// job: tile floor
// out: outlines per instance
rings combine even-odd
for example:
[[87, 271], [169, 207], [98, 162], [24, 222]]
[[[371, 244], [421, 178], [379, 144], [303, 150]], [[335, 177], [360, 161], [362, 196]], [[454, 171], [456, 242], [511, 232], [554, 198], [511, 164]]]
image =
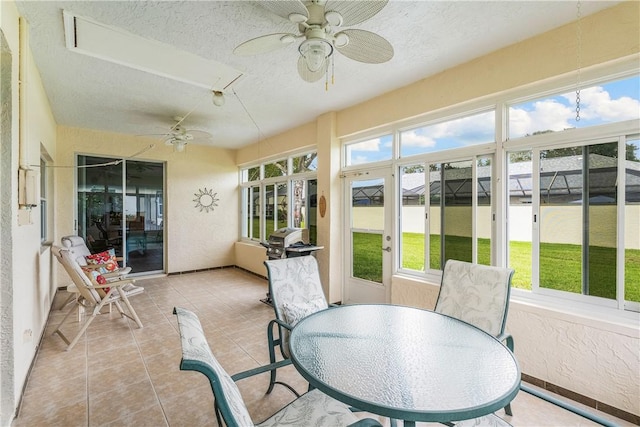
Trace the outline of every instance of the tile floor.
[[[27, 384], [19, 414], [11, 426], [151, 426], [216, 426], [212, 394], [207, 379], [199, 373], [179, 371], [181, 355], [179, 337], [173, 307], [180, 306], [195, 311], [200, 318], [214, 353], [221, 363], [231, 374], [269, 362], [266, 342], [266, 325], [273, 316], [272, 308], [259, 301], [266, 293], [266, 280], [238, 269], [228, 268], [202, 272], [141, 280], [136, 283], [145, 287], [145, 292], [130, 299], [145, 327], [139, 330], [133, 321], [104, 313], [96, 319], [76, 346], [67, 352], [63, 341], [52, 332], [63, 316], [64, 311], [52, 310], [38, 355]], [[514, 416], [504, 418], [515, 426], [586, 426], [596, 424], [521, 392], [512, 403]], [[283, 387], [277, 386], [269, 396], [264, 394], [268, 384], [268, 374], [238, 382], [254, 420], [262, 421], [294, 397]], [[306, 390], [306, 383], [291, 365], [278, 374], [300, 391]], [[624, 426], [633, 424], [602, 414]], [[60, 292], [55, 303], [63, 302], [67, 293]], [[74, 320], [66, 329], [78, 327]]]

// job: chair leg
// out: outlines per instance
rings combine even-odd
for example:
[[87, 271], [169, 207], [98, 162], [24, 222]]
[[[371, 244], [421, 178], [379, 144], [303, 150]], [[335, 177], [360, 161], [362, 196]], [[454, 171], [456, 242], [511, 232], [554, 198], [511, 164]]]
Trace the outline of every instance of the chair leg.
[[125, 292], [121, 289], [120, 291], [121, 297], [128, 309], [131, 316], [127, 316], [133, 319], [135, 321], [139, 328], [143, 328], [143, 325], [136, 312], [132, 306]]
[[504, 411], [505, 409], [505, 414], [511, 416], [513, 415], [512, 411], [511, 406], [509, 403], [506, 407], [505, 405]]
[[[276, 343], [273, 336], [273, 328], [276, 322], [272, 321], [268, 325], [267, 335], [268, 337], [268, 343], [270, 363], [275, 363], [275, 349]], [[270, 381], [268, 389], [265, 394], [271, 393], [276, 383], [276, 374], [278, 370], [274, 369], [270, 371]]]

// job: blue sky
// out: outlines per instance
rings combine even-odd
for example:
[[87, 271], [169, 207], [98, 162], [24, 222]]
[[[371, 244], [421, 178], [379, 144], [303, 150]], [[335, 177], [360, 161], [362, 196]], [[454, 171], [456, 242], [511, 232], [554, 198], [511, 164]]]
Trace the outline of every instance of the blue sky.
[[[511, 106], [509, 110], [509, 138], [515, 138], [546, 130], [560, 131], [570, 128], [593, 126], [600, 124], [640, 118], [640, 75], [630, 78], [582, 89], [580, 93], [580, 121], [576, 121], [576, 92], [571, 92], [555, 96], [550, 96]], [[443, 150], [493, 141], [495, 128], [493, 111], [466, 117], [408, 131], [404, 131], [401, 136], [401, 157], [417, 154]], [[351, 146], [348, 154], [352, 165], [392, 159], [391, 134], [383, 137], [369, 140]]]

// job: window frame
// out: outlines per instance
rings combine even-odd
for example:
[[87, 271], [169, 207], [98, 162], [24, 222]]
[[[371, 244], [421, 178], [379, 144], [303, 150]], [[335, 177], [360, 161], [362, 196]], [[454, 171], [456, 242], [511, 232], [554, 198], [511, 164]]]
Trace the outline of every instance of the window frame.
[[[243, 165], [239, 172], [241, 196], [241, 219], [240, 240], [244, 242], [264, 242], [274, 230], [267, 230], [266, 192], [268, 187], [275, 188], [286, 183], [287, 211], [287, 227], [293, 227], [294, 217], [294, 193], [294, 181], [305, 181], [305, 201], [309, 200], [308, 189], [308, 181], [317, 180], [317, 171], [313, 170], [296, 173], [293, 172], [293, 162], [295, 158], [310, 155], [315, 155], [314, 159], [317, 159], [317, 150], [305, 150], [304, 151], [294, 152], [285, 157], [281, 156], [265, 159], [258, 163]], [[253, 228], [247, 225], [253, 221], [248, 219], [248, 215], [255, 216], [253, 203], [250, 204], [250, 212], [247, 211], [248, 199], [253, 193], [249, 188], [258, 188], [260, 192], [260, 198], [258, 218], [259, 230], [257, 239]], [[287, 169], [285, 175], [265, 178], [265, 166], [282, 161], [286, 161]], [[260, 179], [248, 182], [248, 170], [260, 167]], [[304, 228], [308, 229], [310, 224], [306, 220]], [[307, 202], [306, 206], [307, 212], [311, 207]]]
[[[510, 139], [508, 135], [509, 106], [546, 96], [572, 92], [576, 87], [575, 75], [565, 74], [498, 93], [490, 94], [477, 99], [439, 109], [377, 129], [372, 129], [341, 138], [342, 173], [365, 173], [369, 170], [388, 167], [393, 171], [395, 179], [394, 192], [396, 219], [393, 229], [396, 234], [393, 239], [395, 252], [393, 275], [399, 277], [411, 277], [431, 283], [439, 283], [442, 273], [432, 274], [401, 269], [400, 239], [397, 234], [401, 232], [400, 212], [402, 208], [400, 167], [412, 165], [455, 161], [476, 151], [476, 158], [493, 154], [492, 183], [492, 207], [494, 216], [491, 249], [492, 265], [506, 266], [508, 247], [507, 216], [509, 197], [507, 163], [507, 152], [557, 145], [568, 145], [573, 141], [582, 138], [590, 141], [605, 138], [611, 138], [612, 134], [637, 135], [640, 128], [640, 120], [633, 119], [624, 121], [601, 124], [546, 134], [519, 137]], [[491, 108], [495, 108], [495, 142], [474, 146], [414, 155], [401, 158], [399, 154], [399, 131], [406, 130], [478, 113]], [[589, 295], [575, 295], [579, 298], [564, 298], [556, 293], [536, 292], [514, 288], [513, 296], [518, 299], [562, 312], [577, 312], [592, 316], [595, 312], [605, 317], [623, 319], [635, 318], [640, 310], [640, 304], [617, 299], [617, 306], [611, 307], [596, 301], [589, 301]], [[347, 166], [345, 145], [373, 138], [384, 133], [391, 133], [394, 146], [392, 160]], [[589, 87], [639, 75], [640, 71], [636, 60], [626, 59], [583, 69], [580, 87]], [[624, 225], [618, 209], [618, 249], [621, 244], [620, 236]], [[624, 175], [624, 167], [618, 166], [618, 174]], [[624, 255], [616, 259], [624, 265]], [[621, 287], [617, 285], [616, 293], [620, 294]], [[625, 161], [621, 155], [618, 162]], [[625, 191], [620, 186], [618, 192]]]

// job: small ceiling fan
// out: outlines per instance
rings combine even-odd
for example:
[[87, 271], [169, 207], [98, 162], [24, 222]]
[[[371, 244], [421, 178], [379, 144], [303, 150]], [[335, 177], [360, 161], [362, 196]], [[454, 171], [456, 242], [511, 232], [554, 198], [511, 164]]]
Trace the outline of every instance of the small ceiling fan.
[[167, 134], [161, 134], [165, 137], [164, 139], [165, 145], [173, 145], [176, 152], [183, 152], [186, 146], [189, 142], [210, 140], [211, 136], [209, 133], [203, 131], [193, 130], [188, 130], [181, 125], [185, 118], [178, 116], [174, 116], [175, 123]]
[[393, 47], [385, 38], [372, 32], [359, 29], [341, 29], [345, 27], [361, 23], [373, 17], [385, 7], [389, 0], [366, 0], [356, 1], [334, 0], [313, 0], [309, 1], [291, 0], [272, 1], [260, 1], [260, 5], [279, 16], [298, 25], [298, 33], [278, 33], [261, 36], [242, 43], [234, 49], [234, 54], [246, 56], [273, 51], [293, 43], [299, 39], [304, 39], [298, 46], [299, 56], [297, 66], [300, 77], [307, 82], [314, 82], [326, 75], [335, 50], [355, 61], [374, 64], [388, 62], [394, 55]]

